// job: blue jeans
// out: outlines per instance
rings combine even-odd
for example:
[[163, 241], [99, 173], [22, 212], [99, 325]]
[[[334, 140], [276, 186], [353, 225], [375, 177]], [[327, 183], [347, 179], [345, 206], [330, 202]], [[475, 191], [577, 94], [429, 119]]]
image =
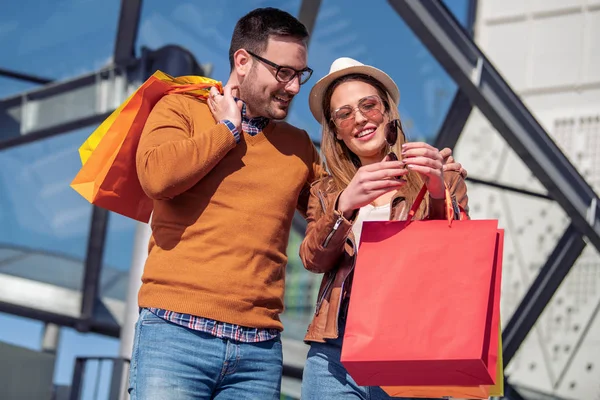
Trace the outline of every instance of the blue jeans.
[[280, 338], [258, 343], [246, 343], [220, 338], [163, 320], [146, 309], [142, 309], [136, 326], [129, 381], [129, 391], [131, 400], [181, 400], [204, 399], [227, 400], [254, 399], [279, 399], [282, 373], [282, 347]]
[[334, 340], [328, 340], [324, 343], [311, 342], [303, 374], [301, 393], [302, 400], [338, 399], [343, 400], [349, 399], [364, 400], [378, 400], [387, 399], [402, 400], [403, 398], [389, 396], [380, 387], [370, 386], [359, 386], [349, 374], [341, 362], [341, 351], [345, 326], [345, 319], [339, 318], [339, 337]]

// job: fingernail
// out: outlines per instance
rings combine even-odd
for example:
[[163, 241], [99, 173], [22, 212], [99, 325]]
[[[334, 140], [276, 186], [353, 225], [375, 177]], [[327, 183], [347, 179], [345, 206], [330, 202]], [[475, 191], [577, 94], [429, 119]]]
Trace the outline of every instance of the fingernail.
[[407, 147], [407, 143], [403, 143], [405, 144], [401, 144], [403, 145], [400, 147], [405, 148]]

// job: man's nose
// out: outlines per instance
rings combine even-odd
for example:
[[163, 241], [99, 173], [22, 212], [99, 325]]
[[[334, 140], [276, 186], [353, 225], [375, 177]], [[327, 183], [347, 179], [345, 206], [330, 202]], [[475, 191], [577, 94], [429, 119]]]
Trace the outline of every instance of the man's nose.
[[294, 95], [298, 94], [300, 89], [300, 78], [297, 74], [286, 84], [285, 89], [290, 94]]

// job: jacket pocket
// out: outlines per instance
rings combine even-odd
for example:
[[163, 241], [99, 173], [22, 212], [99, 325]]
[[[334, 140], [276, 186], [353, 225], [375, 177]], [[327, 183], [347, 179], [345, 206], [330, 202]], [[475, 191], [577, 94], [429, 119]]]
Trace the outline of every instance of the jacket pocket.
[[326, 297], [329, 290], [334, 280], [336, 275], [336, 271], [332, 271], [328, 273], [330, 275], [325, 284], [322, 291], [319, 296], [316, 304], [315, 315], [315, 316], [319, 314], [322, 303]]

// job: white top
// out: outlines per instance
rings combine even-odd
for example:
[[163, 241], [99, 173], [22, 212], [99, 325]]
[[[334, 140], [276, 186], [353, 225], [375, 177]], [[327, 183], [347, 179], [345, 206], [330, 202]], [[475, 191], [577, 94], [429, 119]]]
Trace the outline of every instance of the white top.
[[388, 221], [390, 216], [390, 205], [388, 202], [387, 204], [376, 206], [369, 204], [361, 208], [352, 227], [352, 230], [355, 237], [355, 242], [358, 249], [360, 243], [360, 239], [362, 228], [363, 222], [368, 221]]

